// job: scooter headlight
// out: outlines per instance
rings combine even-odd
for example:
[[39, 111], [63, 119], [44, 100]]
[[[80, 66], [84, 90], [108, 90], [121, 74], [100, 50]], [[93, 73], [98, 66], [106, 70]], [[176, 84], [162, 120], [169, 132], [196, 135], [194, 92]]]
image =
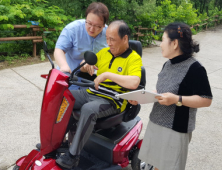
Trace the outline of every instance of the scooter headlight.
[[37, 166], [41, 166], [42, 165], [41, 161], [37, 160], [36, 159], [35, 163]]
[[57, 118], [56, 123], [59, 123], [62, 119], [69, 105], [68, 100], [64, 97], [61, 105], [59, 111]]

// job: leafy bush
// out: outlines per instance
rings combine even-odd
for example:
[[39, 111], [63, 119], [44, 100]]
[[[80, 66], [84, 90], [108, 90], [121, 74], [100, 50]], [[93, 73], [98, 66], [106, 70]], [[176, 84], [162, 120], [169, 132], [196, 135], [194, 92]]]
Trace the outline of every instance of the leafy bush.
[[[191, 26], [198, 23], [203, 24], [205, 19], [214, 20], [213, 16], [218, 15], [222, 15], [221, 7], [219, 6], [215, 8], [215, 4], [220, 2], [217, 0], [210, 1], [205, 11], [201, 6], [201, 0], [124, 0], [99, 0], [103, 3], [106, 4], [110, 12], [110, 21], [118, 19], [124, 19], [131, 29], [132, 33], [136, 33], [135, 26], [141, 26], [147, 28], [152, 28], [155, 30], [148, 30], [141, 32], [145, 34], [145, 36], [139, 39], [143, 41], [143, 45], [150, 44], [153, 39], [161, 40], [163, 30], [165, 26], [172, 22], [178, 21], [179, 22], [183, 22]], [[0, 37], [21, 36], [30, 35], [32, 32], [28, 29], [14, 29], [12, 25], [19, 24], [24, 24], [29, 27], [32, 24], [27, 21], [36, 21], [40, 23], [39, 26], [46, 28], [54, 28], [58, 31], [49, 33], [45, 31], [38, 32], [38, 35], [42, 35], [47, 42], [49, 48], [53, 49], [56, 41], [63, 27], [70, 22], [76, 19], [85, 18], [85, 11], [89, 4], [98, 0], [55, 0], [51, 1], [41, 0], [0, 0]], [[32, 49], [32, 41], [19, 41], [12, 44], [6, 43], [0, 43], [0, 51], [14, 52], [12, 50], [22, 53], [27, 50], [27, 53], [31, 53]], [[193, 27], [192, 31], [195, 35], [196, 31]], [[208, 26], [215, 25], [212, 21]], [[197, 31], [202, 29], [200, 26]], [[37, 45], [41, 47], [41, 44]]]
[[[155, 0], [102, 0], [98, 1], [101, 2], [105, 4], [108, 8], [110, 13], [109, 20], [110, 22], [117, 19], [121, 19], [127, 22], [132, 31], [133, 33], [134, 31], [134, 26], [140, 25], [140, 23], [137, 19], [137, 11], [141, 11], [141, 9], [144, 5], [148, 6], [150, 2]], [[65, 9], [65, 14], [73, 16], [78, 19], [81, 18], [85, 18], [85, 12], [90, 3], [94, 2], [96, 0], [81, 0], [77, 1], [69, 0], [53, 0], [55, 1], [50, 1], [49, 4], [52, 5], [58, 4], [62, 9]]]
[[[35, 21], [39, 22], [39, 26], [47, 29], [49, 28], [53, 28], [57, 31], [51, 32], [50, 36], [44, 36], [43, 31], [44, 30], [37, 32], [37, 35], [42, 36], [47, 42], [50, 48], [54, 48], [57, 39], [61, 31], [66, 24], [74, 20], [74, 17], [64, 15], [64, 10], [56, 6], [49, 6], [47, 1], [45, 0], [2, 0], [0, 6], [0, 30], [1, 32], [0, 37], [8, 37], [12, 36], [13, 37], [31, 35], [32, 33], [31, 29], [14, 29], [14, 25], [27, 25], [27, 28], [30, 28], [31, 23], [27, 21]], [[11, 48], [12, 44], [6, 43], [1, 43], [0, 48], [3, 52], [5, 51], [11, 53], [16, 52], [20, 54], [26, 52], [30, 53], [32, 49], [32, 41], [19, 41], [22, 43], [13, 43], [14, 48]], [[40, 45], [40, 49], [41, 47], [43, 45]]]
[[[185, 1], [181, 1], [180, 5], [176, 6], [175, 4], [172, 4], [170, 0], [165, 0], [161, 1], [159, 6], [154, 7], [154, 8], [153, 12], [149, 13], [145, 12], [138, 16], [140, 19], [143, 27], [153, 28], [157, 34], [150, 37], [157, 40], [161, 40], [163, 30], [165, 26], [172, 22], [183, 22], [189, 25], [192, 25], [201, 21], [197, 15], [197, 10], [192, 7], [194, 6], [190, 3]], [[150, 34], [154, 33], [150, 31]]]

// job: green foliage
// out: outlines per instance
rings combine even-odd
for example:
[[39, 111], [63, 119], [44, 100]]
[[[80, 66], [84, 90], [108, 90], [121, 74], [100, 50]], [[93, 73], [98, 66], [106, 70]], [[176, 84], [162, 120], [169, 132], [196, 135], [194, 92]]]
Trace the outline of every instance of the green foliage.
[[[152, 39], [161, 40], [163, 30], [165, 26], [172, 22], [183, 22], [191, 26], [197, 24], [202, 24], [206, 22], [205, 19], [209, 18], [209, 21], [213, 21], [215, 15], [222, 15], [221, 6], [222, 8], [222, 0], [99, 0], [108, 7], [110, 14], [110, 21], [121, 19], [125, 21], [131, 29], [132, 33], [136, 33], [135, 26], [141, 26], [147, 28], [152, 28], [155, 30], [146, 30], [142, 32], [145, 36], [140, 38], [144, 45], [152, 43]], [[32, 35], [30, 29], [14, 29], [13, 25], [18, 24], [24, 24], [30, 27], [31, 25], [30, 21], [36, 21], [40, 23], [40, 26], [47, 29], [37, 33], [40, 37], [41, 35], [47, 43], [49, 49], [53, 49], [56, 41], [60, 33], [64, 26], [75, 19], [85, 18], [85, 12], [89, 4], [98, 0], [47, 0], [0, 0], [0, 37], [21, 36]], [[15, 50], [18, 55], [24, 53], [32, 54], [32, 41], [16, 41], [8, 43], [0, 43], [0, 49], [2, 53], [6, 51], [12, 55]], [[205, 27], [202, 27], [198, 27], [197, 32], [195, 28], [192, 29], [193, 35]], [[37, 43], [38, 51], [42, 48], [42, 44]], [[48, 28], [54, 28], [58, 31], [48, 31]], [[213, 26], [215, 22], [210, 22], [208, 26]]]
[[[117, 19], [121, 19], [127, 22], [132, 31], [134, 31], [133, 27], [140, 24], [137, 19], [137, 11], [141, 9], [144, 5], [147, 6], [152, 1], [150, 0], [99, 0], [101, 1], [98, 1], [103, 3], [108, 7], [110, 15], [109, 20], [110, 22]], [[69, 0], [55, 0], [49, 2], [50, 5], [54, 5], [56, 4], [65, 10], [65, 14], [68, 15], [74, 16], [76, 18], [85, 18], [85, 12], [90, 3], [91, 3], [97, 0], [81, 0], [77, 1]]]
[[191, 28], [192, 34], [195, 35], [197, 34], [197, 31], [193, 28]]
[[157, 40], [161, 40], [162, 35], [161, 32], [163, 32], [164, 27], [170, 23], [173, 22], [183, 22], [189, 25], [192, 25], [196, 23], [200, 22], [200, 20], [197, 15], [197, 10], [192, 7], [194, 6], [190, 3], [185, 1], [180, 1], [180, 4], [177, 6], [176, 4], [172, 4], [170, 0], [164, 0], [162, 1], [161, 1], [159, 6], [154, 7], [152, 12], [145, 11], [145, 12], [140, 14], [137, 16], [140, 20], [142, 24], [142, 26], [148, 28], [152, 28], [156, 31], [157, 31], [155, 36], [152, 31], [148, 32], [154, 36], [150, 37]]
[[62, 9], [64, 9], [64, 14], [68, 16], [68, 15], [72, 16], [76, 18], [80, 18], [85, 17], [85, 10], [88, 6], [89, 4], [93, 2], [93, 0], [77, 0], [79, 1], [75, 0], [54, 0], [52, 1], [48, 1], [49, 5], [53, 6], [54, 5], [58, 6]]
[[45, 60], [45, 56], [44, 51], [42, 48], [40, 52], [40, 57], [41, 61], [44, 61]]
[[165, 26], [170, 23], [173, 22], [177, 21], [178, 22], [183, 22], [189, 25], [191, 25], [197, 23], [199, 20], [196, 13], [197, 11], [192, 6], [192, 4], [184, 2], [180, 5], [177, 8], [175, 4], [172, 4], [170, 0], [165, 0], [161, 2], [161, 6], [158, 6], [156, 10], [152, 16], [158, 21], [158, 25], [162, 25]]
[[[49, 6], [47, 1], [45, 0], [1, 0], [0, 7], [0, 37], [17, 37], [29, 35], [33, 35], [31, 29], [15, 29], [13, 25], [27, 25], [28, 28], [31, 26], [31, 23], [27, 21], [35, 21], [39, 22], [39, 26], [47, 29], [52, 28], [56, 29], [56, 31], [51, 32], [50, 36], [43, 36], [43, 35], [43, 30], [36, 33], [38, 36], [42, 36], [49, 45], [49, 49], [55, 48], [54, 47], [57, 39], [60, 33], [64, 26], [75, 19], [74, 17], [68, 16], [64, 14], [65, 12], [64, 10], [55, 5]], [[32, 49], [32, 45], [31, 41], [17, 41], [23, 43], [17, 43], [10, 44], [13, 42], [1, 43], [0, 46], [1, 52], [7, 51], [9, 53], [16, 53], [20, 54], [26, 52], [30, 54]], [[38, 44], [38, 49], [41, 49], [42, 45]], [[21, 44], [27, 44], [25, 46]], [[27, 43], [25, 43], [28, 42], [28, 46]]]
[[194, 9], [192, 4], [191, 3], [187, 3], [183, 2], [177, 9], [176, 12], [175, 21], [183, 22], [189, 25], [192, 25], [199, 22], [200, 20], [197, 16], [197, 10]]
[[10, 41], [0, 42], [0, 53], [5, 53], [9, 55], [17, 54], [21, 55], [23, 53], [27, 53], [31, 55], [32, 53], [32, 46], [33, 48], [32, 41], [30, 40], [26, 41]]
[[31, 57], [27, 54], [25, 53], [20, 56], [16, 55], [0, 55], [0, 61], [7, 61], [9, 65], [10, 64], [14, 64], [16, 62], [21, 62], [25, 60], [29, 57]]
[[222, 7], [222, 0], [190, 0], [190, 1], [198, 11], [197, 13], [198, 15], [200, 14], [207, 13], [208, 16], [212, 16], [212, 12], [211, 14], [212, 10], [216, 9], [214, 8], [218, 8], [219, 11], [221, 11]]

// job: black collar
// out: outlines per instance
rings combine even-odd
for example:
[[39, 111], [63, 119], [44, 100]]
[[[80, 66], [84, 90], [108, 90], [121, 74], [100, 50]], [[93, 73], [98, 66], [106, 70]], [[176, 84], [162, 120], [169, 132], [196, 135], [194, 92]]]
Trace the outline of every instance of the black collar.
[[171, 59], [170, 58], [171, 64], [173, 64], [179, 63], [186, 60], [191, 57], [190, 55], [186, 55], [182, 54], [182, 55], [177, 56]]
[[[130, 48], [128, 48], [125, 52], [118, 56], [115, 57], [118, 57], [126, 58], [132, 53], [132, 49]], [[108, 52], [110, 52], [112, 56], [114, 56], [109, 49]]]

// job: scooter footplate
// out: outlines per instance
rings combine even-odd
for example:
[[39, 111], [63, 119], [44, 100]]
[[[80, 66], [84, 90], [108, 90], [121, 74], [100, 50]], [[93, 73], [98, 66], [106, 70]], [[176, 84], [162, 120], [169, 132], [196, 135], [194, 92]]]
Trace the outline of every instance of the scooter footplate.
[[105, 169], [110, 170], [108, 169], [112, 170], [109, 168], [113, 168], [111, 169], [113, 170], [121, 169], [121, 167], [116, 165], [117, 166], [114, 166], [110, 167], [110, 164], [106, 162], [102, 161], [93, 155], [86, 152], [87, 151], [82, 150], [80, 157], [80, 161], [78, 167], [72, 168], [72, 170], [107, 170]]

